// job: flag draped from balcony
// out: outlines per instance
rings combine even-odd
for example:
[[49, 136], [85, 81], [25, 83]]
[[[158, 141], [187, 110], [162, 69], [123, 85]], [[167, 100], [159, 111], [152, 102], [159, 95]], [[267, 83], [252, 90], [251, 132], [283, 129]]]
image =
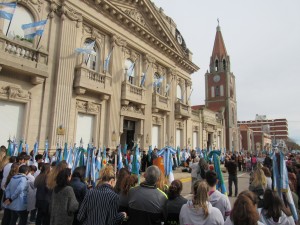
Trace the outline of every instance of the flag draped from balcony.
[[42, 36], [44, 31], [45, 26], [47, 22], [47, 20], [43, 20], [36, 22], [27, 24], [23, 24], [21, 27], [24, 31], [24, 37], [29, 39], [33, 39], [36, 36]]
[[7, 3], [2, 3], [4, 2], [0, 3], [0, 18], [7, 19], [5, 20], [9, 20], [11, 21], [13, 17], [17, 4], [17, 2]]
[[112, 48], [105, 60], [104, 63], [104, 70], [105, 72], [108, 71], [109, 66], [111, 57], [113, 50], [113, 48]]
[[95, 41], [92, 41], [82, 48], [77, 48], [76, 47], [75, 52], [82, 54], [95, 55], [96, 57], [97, 53], [94, 51]]
[[223, 176], [220, 165], [220, 161], [219, 156], [221, 155], [221, 151], [214, 150], [210, 152], [208, 156], [209, 158], [213, 158], [214, 167], [215, 173], [216, 171], [218, 181], [217, 186], [217, 190], [221, 190], [222, 195], [223, 194], [227, 194], [227, 192]]

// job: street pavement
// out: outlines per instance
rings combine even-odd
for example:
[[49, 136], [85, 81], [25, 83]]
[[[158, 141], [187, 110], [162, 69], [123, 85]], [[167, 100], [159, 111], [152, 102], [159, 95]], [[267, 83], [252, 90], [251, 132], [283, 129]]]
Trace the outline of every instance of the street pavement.
[[[181, 180], [183, 184], [183, 187], [182, 196], [188, 199], [192, 199], [191, 188], [191, 174], [187, 172], [181, 172], [181, 171], [183, 167], [180, 167], [173, 171], [174, 175], [174, 178], [177, 179]], [[248, 190], [249, 184], [249, 172], [238, 172], [238, 193], [239, 193], [245, 190]], [[223, 172], [223, 175], [227, 190], [228, 192], [228, 174], [226, 170], [222, 164], [221, 168]], [[232, 196], [234, 197], [229, 197], [230, 202], [232, 207], [236, 199], [236, 197]], [[235, 189], [234, 184], [233, 185], [233, 194]]]

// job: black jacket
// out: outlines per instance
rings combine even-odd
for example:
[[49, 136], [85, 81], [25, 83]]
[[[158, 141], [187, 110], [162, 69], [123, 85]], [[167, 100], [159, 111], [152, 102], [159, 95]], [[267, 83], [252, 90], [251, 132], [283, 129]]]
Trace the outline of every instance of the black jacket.
[[164, 209], [167, 199], [167, 197], [165, 193], [154, 186], [144, 183], [137, 187], [130, 189], [128, 197], [128, 214], [129, 218], [128, 223], [130, 225], [161, 225], [165, 218], [164, 215]]
[[229, 160], [228, 162], [227, 160], [225, 167], [227, 168], [229, 176], [230, 175], [237, 175], [237, 163], [233, 160]]
[[87, 185], [83, 182], [77, 177], [73, 177], [70, 183], [70, 185], [73, 189], [77, 200], [79, 203], [80, 205], [83, 200], [87, 191]]
[[186, 204], [188, 200], [181, 196], [178, 196], [177, 198], [170, 200], [167, 201], [165, 209], [166, 213], [165, 211], [166, 218], [165, 223], [166, 225], [170, 225], [179, 224], [179, 216], [181, 209], [182, 205]]

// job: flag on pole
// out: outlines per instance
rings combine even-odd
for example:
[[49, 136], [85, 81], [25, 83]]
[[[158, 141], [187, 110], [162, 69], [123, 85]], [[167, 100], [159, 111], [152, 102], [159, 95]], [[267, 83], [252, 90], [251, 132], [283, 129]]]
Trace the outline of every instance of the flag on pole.
[[50, 161], [48, 155], [48, 140], [46, 140], [45, 143], [44, 160], [45, 163], [49, 163]]
[[134, 75], [133, 72], [134, 74], [135, 63], [137, 62], [133, 62], [129, 68], [128, 68], [127, 72], [127, 76], [130, 77]]
[[35, 156], [37, 155], [38, 151], [38, 142], [36, 141], [34, 145], [33, 157], [33, 161], [35, 165]]
[[122, 169], [123, 167], [123, 161], [122, 152], [121, 145], [119, 145], [118, 148], [118, 170]]
[[21, 27], [24, 31], [24, 37], [29, 39], [33, 39], [36, 36], [42, 36], [44, 31], [45, 26], [47, 22], [47, 20], [43, 20], [36, 22], [27, 24], [23, 24]]
[[23, 145], [23, 139], [21, 139], [20, 142], [18, 152], [19, 155], [22, 151]]
[[77, 48], [76, 47], [75, 52], [82, 54], [96, 55], [95, 56], [98, 54], [94, 51], [95, 41], [92, 41], [82, 48]]
[[14, 2], [10, 3], [0, 3], [0, 18], [2, 18], [8, 20], [12, 20], [17, 4], [17, 2]]
[[113, 48], [112, 48], [105, 60], [104, 65], [104, 70], [105, 72], [109, 70], [108, 69], [110, 62], [111, 57], [113, 50]]
[[25, 143], [25, 151], [28, 156], [29, 154], [29, 147], [28, 143]]

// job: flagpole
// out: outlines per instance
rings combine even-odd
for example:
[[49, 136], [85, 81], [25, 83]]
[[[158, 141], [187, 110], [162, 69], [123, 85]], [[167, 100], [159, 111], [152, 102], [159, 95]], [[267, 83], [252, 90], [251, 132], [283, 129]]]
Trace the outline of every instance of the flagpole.
[[[13, 19], [14, 14], [13, 14], [13, 15], [9, 23], [8, 28], [6, 34], [7, 37], [11, 24], [11, 23]], [[18, 0], [16, 0], [16, 6], [14, 12], [15, 13], [16, 8], [17, 6]]]
[[[36, 49], [38, 49], [39, 43], [40, 45], [41, 39], [42, 37], [44, 32], [43, 32], [39, 39], [39, 41], [38, 41]], [[50, 13], [47, 15], [46, 22], [43, 28], [45, 27], [48, 21]]]
[[[149, 63], [144, 74], [145, 77], [148, 70], [149, 66], [149, 65]], [[142, 87], [143, 86], [142, 81], [140, 87]], [[142, 80], [146, 78], [144, 78], [143, 76]], [[144, 81], [145, 84], [145, 79]]]

